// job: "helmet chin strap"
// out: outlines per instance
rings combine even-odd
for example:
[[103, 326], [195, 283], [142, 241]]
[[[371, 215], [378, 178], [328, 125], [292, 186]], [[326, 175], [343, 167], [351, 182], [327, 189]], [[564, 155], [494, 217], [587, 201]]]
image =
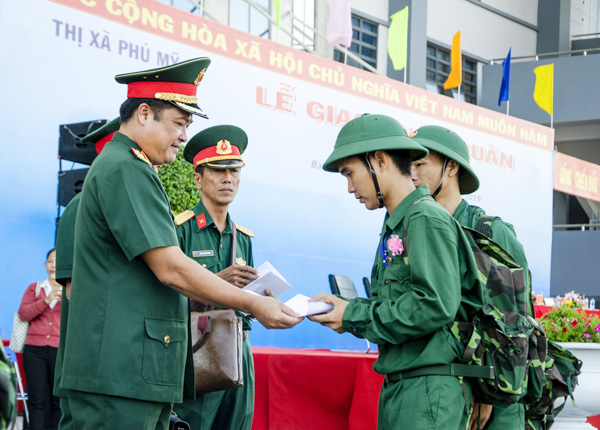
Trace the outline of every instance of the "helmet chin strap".
[[375, 171], [373, 169], [369, 159], [368, 153], [365, 154], [365, 159], [372, 176], [372, 177], [376, 192], [379, 203], [379, 208], [382, 208], [384, 205], [384, 200], [383, 195], [379, 187]]
[[443, 167], [441, 180], [439, 185], [431, 196], [435, 201], [436, 199], [436, 198], [439, 193], [442, 189], [444, 179], [445, 171], [445, 170], [447, 166], [448, 159], [446, 156]]

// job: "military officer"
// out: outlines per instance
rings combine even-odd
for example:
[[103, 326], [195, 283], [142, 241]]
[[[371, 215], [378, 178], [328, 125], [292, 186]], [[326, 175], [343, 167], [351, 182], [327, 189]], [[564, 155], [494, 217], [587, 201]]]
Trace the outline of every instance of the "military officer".
[[[479, 218], [486, 215], [484, 210], [468, 203], [460, 196], [475, 192], [479, 187], [479, 180], [469, 163], [470, 158], [467, 145], [459, 135], [449, 129], [439, 126], [424, 126], [417, 129], [410, 138], [430, 150], [428, 156], [412, 163], [412, 179], [416, 186], [427, 184], [434, 197], [461, 225], [475, 229]], [[496, 406], [476, 404], [471, 423], [472, 430], [477, 429], [477, 416], [480, 415], [481, 428], [487, 424], [486, 429], [525, 428], [524, 404], [516, 403], [507, 406]], [[510, 253], [528, 276], [528, 265], [523, 247], [517, 238], [513, 226], [496, 216], [491, 225], [490, 238]], [[531, 296], [530, 282], [526, 279], [529, 290], [525, 295], [528, 300]], [[533, 317], [532, 305], [530, 302], [527, 307]]]
[[[57, 231], [56, 244], [56, 280], [63, 286], [62, 295], [63, 299], [61, 303], [61, 328], [55, 369], [54, 390], [54, 395], [60, 398], [61, 420], [59, 425], [61, 429], [72, 429], [72, 416], [68, 405], [67, 392], [60, 387], [62, 376], [62, 367], [64, 356], [64, 347], [68, 317], [69, 303], [71, 284], [73, 261], [75, 219], [81, 195], [79, 192], [67, 205], [60, 219]], [[101, 152], [105, 144], [111, 140], [113, 134], [119, 128], [120, 118], [117, 117], [100, 128], [82, 138], [82, 143], [94, 143], [97, 154]]]
[[[195, 166], [194, 181], [201, 193], [201, 199], [193, 209], [184, 211], [176, 217], [177, 233], [180, 245], [185, 254], [233, 285], [243, 287], [257, 278], [257, 271], [253, 268], [252, 231], [232, 222], [228, 210], [237, 193], [240, 181], [241, 169], [244, 165], [242, 155], [247, 146], [247, 135], [241, 128], [231, 125], [218, 125], [204, 130], [193, 137], [185, 147], [184, 158]], [[244, 338], [243, 349], [243, 387], [239, 388], [197, 395], [196, 401], [188, 400], [175, 406], [175, 411], [195, 429], [214, 429], [224, 430], [251, 429], [254, 401], [254, 370], [252, 352], [246, 335], [251, 328], [249, 318], [238, 313], [243, 319]], [[234, 238], [236, 238], [235, 255], [232, 255]]]
[[457, 376], [450, 364], [461, 361], [460, 349], [449, 328], [449, 322], [466, 321], [482, 306], [482, 290], [476, 265], [466, 237], [458, 223], [439, 205], [432, 200], [427, 186], [415, 188], [410, 175], [411, 160], [427, 156], [427, 150], [408, 138], [404, 129], [395, 119], [386, 116], [366, 114], [347, 123], [339, 133], [332, 153], [322, 167], [328, 172], [338, 171], [347, 179], [349, 191], [370, 210], [385, 208], [386, 214], [372, 271], [372, 298], [347, 300], [323, 293], [312, 298], [334, 304], [334, 309], [328, 313], [309, 317], [339, 333], [346, 332], [378, 344], [380, 353], [373, 370], [386, 376], [379, 398], [378, 429], [396, 429], [403, 423], [414, 430], [466, 429], [471, 408], [471, 388], [467, 380]]
[[75, 428], [167, 428], [173, 402], [181, 402], [183, 397], [184, 369], [189, 342], [187, 297], [210, 304], [224, 306], [250, 313], [268, 328], [288, 328], [301, 321], [285, 305], [274, 299], [247, 294], [216, 276], [184, 255], [179, 247], [167, 196], [153, 166], [173, 162], [180, 146], [187, 141], [186, 130], [192, 120], [192, 115], [206, 116], [197, 104], [196, 90], [210, 62], [208, 58], [199, 58], [166, 67], [116, 76], [117, 82], [127, 84], [128, 98], [120, 108], [121, 126], [88, 171], [76, 217], [73, 273], [70, 303], [61, 386], [66, 389]]

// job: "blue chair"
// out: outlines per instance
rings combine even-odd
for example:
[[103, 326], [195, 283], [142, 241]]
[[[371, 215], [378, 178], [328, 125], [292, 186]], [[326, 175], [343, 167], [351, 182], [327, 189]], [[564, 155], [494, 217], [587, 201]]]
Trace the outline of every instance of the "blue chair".
[[17, 359], [16, 353], [7, 346], [4, 346], [5, 352], [9, 360], [13, 365], [15, 369], [17, 385], [17, 396], [15, 400], [23, 402], [23, 408], [27, 424], [29, 422], [29, 418], [27, 404], [28, 396], [23, 387], [23, 382], [21, 376]]

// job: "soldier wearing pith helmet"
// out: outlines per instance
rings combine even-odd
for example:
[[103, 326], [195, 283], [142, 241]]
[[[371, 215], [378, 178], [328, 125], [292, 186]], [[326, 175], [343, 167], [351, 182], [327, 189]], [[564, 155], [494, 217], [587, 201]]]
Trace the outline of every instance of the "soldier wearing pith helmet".
[[[518, 239], [513, 226], [496, 216], [489, 217], [482, 208], [470, 204], [460, 195], [473, 193], [479, 188], [480, 182], [470, 163], [469, 149], [466, 143], [457, 133], [442, 126], [429, 125], [418, 128], [411, 136], [412, 140], [424, 146], [430, 151], [428, 156], [412, 164], [412, 177], [416, 187], [425, 184], [429, 186], [432, 197], [448, 211], [461, 225], [478, 230], [487, 224], [486, 232], [489, 237], [512, 255], [524, 272], [527, 291], [523, 295], [526, 300], [531, 297], [531, 289], [528, 271], [528, 265], [523, 246]], [[481, 427], [490, 430], [510, 428], [525, 429], [525, 412], [523, 404], [517, 403], [501, 406], [482, 405], [475, 399], [476, 403], [470, 426], [475, 429], [479, 420]], [[530, 302], [524, 305], [527, 310], [533, 316], [532, 304]]]
[[[427, 186], [416, 188], [410, 177], [411, 161], [427, 156], [427, 150], [409, 138], [401, 124], [389, 116], [366, 114], [347, 123], [339, 133], [332, 153], [324, 164], [325, 171], [339, 172], [347, 179], [349, 192], [370, 210], [385, 207], [386, 213], [371, 274], [372, 298], [347, 300], [324, 293], [312, 298], [335, 305], [330, 313], [308, 317], [340, 333], [347, 332], [379, 345], [380, 355], [372, 368], [385, 377], [380, 396], [378, 419], [378, 429], [397, 429], [399, 423], [409, 423], [411, 430], [465, 429], [471, 406], [471, 387], [466, 380], [451, 375], [451, 363], [460, 362], [462, 356], [449, 328], [453, 320], [466, 321], [481, 305], [481, 287], [476, 266], [467, 240], [458, 224], [444, 209], [432, 200]], [[477, 297], [470, 302], [462, 299], [468, 295]]]
[[[241, 178], [241, 170], [244, 165], [242, 156], [248, 144], [248, 137], [242, 128], [231, 125], [218, 125], [203, 130], [190, 139], [184, 150], [184, 158], [194, 166], [194, 181], [201, 193], [201, 199], [192, 209], [184, 211], [176, 217], [177, 235], [181, 247], [185, 254], [235, 287], [241, 288], [257, 278], [257, 271], [253, 268], [252, 231], [233, 222], [228, 211], [237, 193]], [[254, 405], [254, 365], [247, 331], [252, 329], [249, 318], [239, 313], [243, 320], [244, 339], [243, 346], [243, 387], [196, 395], [196, 400], [186, 400], [181, 404], [175, 405], [175, 412], [195, 429], [251, 429]], [[192, 309], [199, 311], [207, 310], [206, 305], [191, 300]]]
[[173, 162], [180, 146], [187, 141], [187, 128], [194, 116], [206, 116], [198, 105], [196, 91], [210, 62], [209, 58], [198, 58], [167, 67], [120, 75], [115, 80], [127, 84], [127, 100], [120, 106], [121, 126], [88, 171], [75, 223], [73, 282], [63, 369], [62, 387], [66, 389], [75, 428], [168, 428], [172, 404], [183, 400], [184, 379], [193, 380], [193, 374], [184, 372], [188, 347], [188, 297], [203, 302], [235, 308], [252, 314], [269, 328], [291, 327], [299, 321], [283, 304], [270, 298], [250, 297], [208, 271], [184, 255], [179, 246], [166, 192], [152, 166]]

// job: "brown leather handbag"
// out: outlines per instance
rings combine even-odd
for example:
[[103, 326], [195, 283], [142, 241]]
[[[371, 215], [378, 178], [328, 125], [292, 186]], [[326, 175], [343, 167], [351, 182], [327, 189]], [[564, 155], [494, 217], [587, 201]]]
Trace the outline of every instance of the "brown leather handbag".
[[[208, 310], [203, 312], [191, 312], [190, 321], [196, 393], [205, 393], [224, 390], [243, 386], [243, 333], [242, 318], [237, 316], [235, 311], [227, 309], [219, 310], [210, 310], [212, 306], [199, 303], [193, 303], [192, 307], [197, 309]], [[233, 227], [231, 265], [235, 264], [237, 240], [235, 223]]]

